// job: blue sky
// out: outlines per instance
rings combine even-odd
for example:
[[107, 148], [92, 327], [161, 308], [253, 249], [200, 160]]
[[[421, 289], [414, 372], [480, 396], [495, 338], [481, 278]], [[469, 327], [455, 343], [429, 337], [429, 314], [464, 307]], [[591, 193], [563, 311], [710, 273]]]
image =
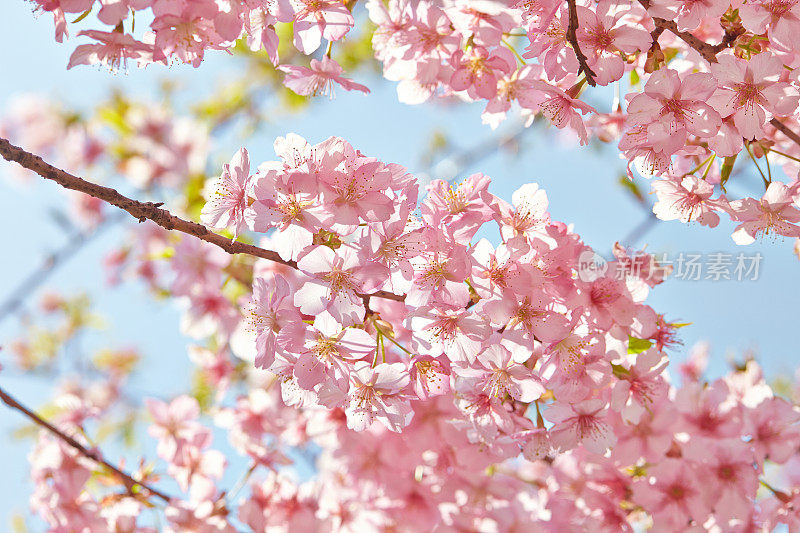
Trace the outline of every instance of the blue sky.
[[[798, 361], [792, 326], [797, 316], [800, 291], [795, 283], [800, 267], [788, 240], [766, 241], [746, 248], [736, 246], [729, 237], [733, 226], [724, 222], [716, 230], [661, 221], [642, 239], [649, 251], [670, 253], [762, 253], [761, 274], [758, 281], [670, 281], [653, 290], [647, 302], [670, 319], [693, 324], [679, 331], [685, 347], [672, 353], [672, 361], [680, 361], [695, 341], [706, 340], [712, 344], [711, 374], [723, 373], [729, 352], [739, 355], [747, 348], [757, 349], [768, 376], [793, 373]], [[358, 72], [351, 76], [373, 88], [369, 96], [338, 91], [336, 101], [321, 100], [302, 114], [268, 125], [251, 139], [225, 139], [216, 145], [213, 159], [222, 163], [241, 145], [246, 145], [254, 162], [273, 158], [272, 139], [293, 131], [316, 143], [331, 135], [343, 136], [364, 153], [420, 171], [420, 157], [434, 128], [441, 130], [464, 149], [494, 135], [480, 120], [481, 106], [407, 106], [397, 103], [393, 84]], [[555, 128], [528, 132], [523, 140], [523, 155], [514, 159], [499, 151], [466, 171], [481, 171], [493, 178], [492, 192], [508, 200], [519, 185], [534, 181], [547, 190], [552, 218], [574, 224], [575, 231], [602, 254], [609, 255], [613, 243], [624, 238], [647, 214], [616, 183], [624, 165], [612, 149], [601, 151], [570, 146], [558, 140]], [[0, 44], [0, 110], [5, 110], [12, 95], [32, 91], [64, 100], [70, 105], [88, 108], [114, 85], [142, 98], [154, 95], [159, 80], [166, 75], [182, 81], [175, 98], [188, 103], [211, 90], [237, 67], [224, 53], [212, 53], [199, 69], [187, 67], [132, 69], [127, 74], [83, 67], [67, 71], [65, 64], [78, 39], [60, 45], [54, 41], [51, 16], [33, 17], [30, 4], [17, 0], [4, 7]], [[104, 315], [110, 327], [85, 342], [86, 351], [108, 344], [112, 346], [138, 345], [146, 357], [143, 377], [132, 382], [132, 393], [140, 396], [178, 394], [189, 381], [186, 341], [178, 332], [179, 313], [168, 303], [154, 301], [140, 284], [129, 284], [111, 290], [104, 286], [100, 259], [121, 237], [119, 228], [99, 238], [57, 272], [46, 286], [65, 292], [86, 290], [93, 296], [96, 310]], [[8, 165], [0, 162], [0, 221], [7, 230], [0, 239], [0, 300], [48, 253], [64, 242], [66, 235], [45, 216], [46, 208], [60, 205], [64, 198], [54, 184], [35, 182], [23, 185], [7, 180]], [[26, 508], [29, 490], [27, 456], [31, 443], [14, 441], [8, 433], [23, 422], [20, 416], [0, 406], [0, 471], [4, 474], [0, 489], [0, 530], [4, 530], [12, 511]], [[53, 385], [41, 378], [0, 370], [0, 384], [32, 406], [48, 400]], [[19, 336], [18, 323], [13, 319], [0, 323], [0, 346]], [[748, 183], [739, 189], [753, 191], [754, 175], [740, 177]]]

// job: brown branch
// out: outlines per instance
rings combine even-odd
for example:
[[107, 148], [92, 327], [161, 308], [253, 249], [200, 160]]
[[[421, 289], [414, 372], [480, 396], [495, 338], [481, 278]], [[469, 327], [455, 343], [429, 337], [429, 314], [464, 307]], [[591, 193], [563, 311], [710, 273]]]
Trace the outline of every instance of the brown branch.
[[[252, 245], [234, 241], [211, 231], [203, 225], [183, 219], [160, 207], [161, 203], [142, 202], [126, 197], [114, 189], [87, 181], [49, 164], [39, 157], [11, 144], [8, 140], [0, 137], [0, 153], [6, 160], [16, 162], [25, 168], [68, 189], [75, 190], [104, 201], [125, 211], [141, 222], [149, 220], [168, 230], [175, 230], [193, 236], [217, 246], [231, 254], [246, 254], [279, 263], [297, 269], [297, 262], [283, 260], [277, 252]], [[406, 296], [385, 291], [377, 291], [368, 295], [403, 302]]]
[[787, 137], [793, 141], [800, 147], [800, 136], [775, 117], [770, 120], [770, 124], [778, 130], [780, 131]]
[[584, 73], [588, 84], [592, 86], [597, 86], [594, 78], [596, 74], [589, 66], [587, 62], [587, 57], [581, 49], [577, 37], [577, 30], [579, 23], [577, 11], [576, 0], [568, 0], [569, 14], [569, 23], [566, 34], [569, 41], [576, 55], [579, 65], [578, 74]]
[[668, 30], [682, 40], [688, 45], [700, 53], [707, 62], [712, 63], [717, 63], [716, 55], [718, 52], [715, 46], [705, 42], [690, 33], [679, 30], [675, 21], [652, 17], [657, 29]]
[[172, 500], [170, 496], [144, 483], [137, 480], [102, 458], [99, 452], [88, 449], [72, 437], [66, 434], [22, 404], [0, 387], [0, 400], [9, 407], [22, 413], [37, 425], [47, 430], [74, 449], [83, 456], [108, 469], [120, 480], [132, 497], [137, 495], [133, 487], [140, 487], [150, 494], [159, 498], [168, 503]]

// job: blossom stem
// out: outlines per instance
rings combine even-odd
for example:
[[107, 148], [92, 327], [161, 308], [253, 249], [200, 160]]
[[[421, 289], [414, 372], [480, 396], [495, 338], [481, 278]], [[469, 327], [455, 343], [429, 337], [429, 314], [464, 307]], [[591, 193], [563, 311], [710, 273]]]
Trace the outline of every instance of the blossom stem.
[[228, 501], [233, 502], [238, 494], [244, 487], [249, 479], [252, 475], [258, 466], [258, 463], [253, 463], [243, 475], [239, 479], [234, 486], [229, 492], [226, 498]]
[[765, 175], [758, 164], [750, 149], [748, 141], [743, 144], [749, 156], [755, 165], [758, 171], [761, 176], [764, 183], [765, 187], [769, 187], [769, 183]]
[[138, 487], [168, 503], [172, 500], [170, 496], [142, 482], [136, 480], [129, 474], [116, 467], [104, 459], [98, 451], [91, 451], [72, 437], [68, 435], [27, 407], [22, 404], [0, 387], [0, 400], [10, 408], [20, 412], [37, 425], [48, 431], [74, 449], [83, 456], [104, 467], [114, 474], [126, 488], [129, 495], [135, 498], [137, 491], [133, 489]]
[[712, 154], [712, 155], [709, 159], [708, 163], [703, 173], [702, 178], [704, 180], [706, 179], [709, 173], [713, 163], [716, 158], [716, 154]]
[[796, 162], [800, 162], [800, 158], [795, 157], [773, 148], [769, 148], [769, 151], [777, 154], [788, 159], [792, 160]]
[[414, 353], [403, 346], [385, 332], [383, 330], [378, 324], [374, 316], [372, 316], [371, 319], [373, 325], [381, 336], [389, 339], [389, 341], [396, 345], [399, 348], [405, 352], [410, 355], [414, 355]]
[[685, 177], [693, 174], [702, 168], [715, 158], [715, 154], [713, 154], [704, 160], [698, 165], [683, 175], [683, 177]]
[[513, 46], [504, 38], [500, 39], [504, 45], [513, 53], [517, 60], [522, 66], [527, 65], [526, 61], [525, 61]]

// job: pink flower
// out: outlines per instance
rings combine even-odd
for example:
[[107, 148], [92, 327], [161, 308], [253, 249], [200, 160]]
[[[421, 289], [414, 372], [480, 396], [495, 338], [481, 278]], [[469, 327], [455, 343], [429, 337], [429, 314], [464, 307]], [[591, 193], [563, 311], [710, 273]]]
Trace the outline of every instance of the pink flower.
[[360, 156], [349, 144], [345, 144], [345, 158], [337, 168], [323, 173], [320, 180], [323, 203], [328, 213], [324, 223], [336, 232], [346, 235], [354, 233], [362, 221], [371, 222], [385, 221], [391, 217], [393, 210], [392, 201], [387, 194], [392, 174], [386, 165], [374, 159]]
[[755, 408], [746, 410], [745, 421], [745, 433], [751, 436], [749, 443], [753, 448], [759, 461], [767, 459], [779, 464], [785, 463], [797, 451], [800, 440], [800, 412], [783, 398], [770, 398], [761, 403]]
[[532, 291], [523, 297], [482, 300], [476, 307], [476, 312], [485, 313], [490, 319], [493, 325], [505, 328], [510, 331], [518, 327], [529, 336], [543, 342], [549, 343], [561, 341], [570, 332], [570, 324], [564, 315], [550, 309], [548, 303], [551, 299], [539, 291]]
[[455, 188], [449, 183], [443, 180], [436, 180], [427, 186], [428, 195], [421, 207], [423, 221], [432, 226], [446, 225], [448, 232], [455, 241], [465, 243], [470, 240], [481, 225], [492, 218], [493, 210], [491, 206], [492, 196], [488, 191], [490, 177], [477, 173], [466, 178]]
[[612, 450], [611, 458], [623, 464], [635, 464], [641, 459], [650, 462], [657, 462], [661, 461], [673, 442], [678, 414], [670, 404], [663, 403], [654, 406], [652, 410], [643, 414], [637, 423], [632, 425], [624, 422], [618, 415], [610, 419], [618, 421], [613, 426], [618, 439]]
[[623, 419], [636, 425], [646, 411], [652, 409], [655, 404], [663, 400], [666, 396], [668, 387], [661, 375], [668, 363], [663, 353], [655, 349], [651, 349], [637, 355], [634, 362], [629, 368], [615, 367], [614, 372], [619, 379], [615, 384], [611, 396], [611, 408], [621, 413]]
[[554, 423], [550, 431], [550, 440], [554, 447], [558, 447], [563, 451], [569, 450], [581, 444], [590, 452], [602, 455], [616, 442], [616, 438], [606, 420], [607, 406], [602, 400], [595, 398], [572, 404], [555, 403], [549, 406], [543, 414], [546, 419]]
[[128, 34], [117, 32], [105, 32], [93, 30], [79, 32], [78, 36], [87, 36], [98, 41], [98, 44], [85, 44], [77, 46], [70, 58], [67, 69], [82, 64], [105, 64], [112, 70], [116, 70], [121, 66], [125, 67], [128, 59], [146, 59], [152, 56], [153, 46], [138, 41]]
[[149, 398], [144, 401], [153, 421], [148, 431], [151, 436], [159, 440], [158, 453], [162, 458], [169, 460], [177, 454], [183, 442], [193, 439], [195, 435], [206, 431], [196, 420], [200, 412], [198, 401], [193, 398], [184, 395], [176, 398], [169, 403]]
[[768, 32], [769, 42], [784, 51], [793, 51], [800, 48], [800, 3], [796, 0], [756, 0], [747, 2], [738, 9], [744, 27], [749, 31], [757, 35]]
[[294, 43], [296, 48], [308, 56], [320, 46], [322, 37], [332, 42], [342, 38], [353, 26], [354, 20], [352, 15], [344, 3], [339, 0], [290, 0], [291, 7], [294, 11]]
[[667, 153], [674, 153], [685, 146], [687, 133], [703, 138], [714, 137], [720, 129], [721, 119], [718, 113], [706, 102], [716, 89], [716, 82], [709, 73], [694, 73], [686, 75], [683, 79], [674, 69], [662, 68], [652, 74], [644, 88], [644, 92], [635, 95], [630, 101], [628, 107], [628, 126], [644, 125], [649, 133], [653, 126], [663, 126], [669, 136]]
[[296, 322], [283, 329], [278, 340], [284, 349], [298, 355], [297, 361], [294, 367], [294, 374], [300, 387], [307, 390], [313, 390], [317, 386], [330, 380], [339, 380], [347, 377], [349, 373], [349, 362], [367, 358], [374, 353], [377, 347], [375, 338], [362, 329], [344, 328], [327, 313], [321, 313], [315, 318], [313, 327], [309, 327], [301, 322]]
[[414, 413], [408, 401], [399, 394], [411, 381], [404, 363], [381, 363], [373, 368], [368, 362], [360, 361], [355, 363], [353, 371], [350, 375], [349, 402], [346, 409], [348, 427], [357, 431], [364, 431], [377, 419], [392, 431], [397, 432], [410, 423]]
[[631, 11], [619, 8], [619, 3], [609, 0], [603, 0], [591, 9], [583, 6], [577, 6], [579, 26], [576, 33], [581, 50], [588, 56], [589, 65], [596, 74], [596, 82], [601, 85], [606, 85], [621, 78], [625, 70], [625, 64], [621, 56], [630, 55], [640, 51], [647, 51], [653, 42], [651, 36], [643, 27], [633, 25], [630, 20], [620, 23], [621, 19]]
[[685, 432], [702, 444], [709, 441], [737, 435], [741, 424], [738, 406], [728, 401], [729, 390], [724, 381], [718, 380], [707, 387], [699, 383], [689, 383], [682, 388], [680, 394], [676, 396], [675, 405], [682, 416], [681, 424]]
[[499, 221], [502, 236], [506, 241], [516, 236], [521, 235], [530, 238], [543, 234], [545, 228], [550, 221], [550, 216], [548, 212], [549, 201], [546, 192], [535, 183], [528, 183], [518, 188], [512, 195], [512, 205], [498, 198], [499, 206]]
[[406, 304], [413, 306], [437, 305], [442, 304], [453, 306], [465, 306], [469, 299], [469, 291], [465, 281], [469, 274], [469, 262], [466, 248], [462, 245], [450, 241], [438, 231], [429, 228], [423, 234], [427, 247], [426, 251], [412, 260], [415, 272], [412, 286], [407, 293]]
[[793, 204], [793, 193], [785, 183], [776, 181], [769, 184], [762, 198], [758, 200], [750, 197], [730, 202], [730, 207], [732, 218], [740, 223], [732, 235], [733, 241], [740, 245], [747, 245], [753, 243], [760, 234], [767, 235], [773, 234], [790, 237], [800, 237], [800, 228], [796, 224], [800, 219], [800, 212]]
[[[696, 29], [706, 20], [717, 20], [726, 12], [731, 4], [730, 0], [653, 0], [647, 12], [654, 17], [659, 17], [675, 21], [680, 31], [691, 31]], [[734, 6], [738, 8], [739, 4], [734, 2]]]
[[471, 367], [456, 371], [460, 376], [464, 376], [469, 383], [489, 395], [502, 400], [508, 395], [521, 402], [529, 403], [539, 398], [545, 391], [538, 376], [525, 366], [514, 361], [511, 352], [497, 340], [481, 352]]
[[344, 245], [335, 251], [327, 246], [316, 246], [298, 261], [298, 268], [310, 277], [297, 291], [294, 296], [294, 302], [303, 314], [316, 315], [327, 310], [342, 325], [349, 326], [363, 321], [365, 310], [362, 300], [359, 294], [373, 290], [379, 282], [385, 267], [372, 262], [364, 262], [360, 256], [360, 252], [352, 246]]
[[797, 92], [789, 83], [779, 81], [784, 70], [782, 62], [767, 51], [754, 56], [748, 61], [725, 55], [719, 57], [719, 62], [711, 65], [711, 71], [719, 83], [719, 87], [708, 102], [724, 118], [732, 115], [735, 126], [745, 139], [759, 139], [765, 136], [763, 126], [775, 115], [782, 116], [791, 115], [796, 109], [799, 97]]
[[747, 443], [733, 440], [718, 442], [711, 446], [695, 446], [688, 449], [685, 455], [687, 459], [702, 462], [699, 468], [704, 474], [697, 479], [704, 490], [704, 496], [708, 505], [723, 522], [736, 518], [746, 518], [747, 514], [754, 504], [755, 494], [759, 487], [759, 468], [755, 468], [753, 454]]
[[519, 263], [514, 259], [520, 259], [519, 254], [511, 251], [507, 245], [501, 243], [495, 250], [487, 239], [481, 239], [471, 250], [474, 261], [471, 277], [473, 287], [481, 298], [503, 297], [505, 292], [509, 290], [518, 294], [523, 294], [531, 282], [531, 274]]
[[463, 366], [474, 363], [482, 344], [491, 333], [491, 329], [485, 318], [470, 311], [460, 308], [421, 307], [407, 319], [407, 327], [415, 333], [415, 338], [424, 352], [434, 356], [444, 355], [453, 363]]
[[537, 80], [532, 82], [533, 88], [541, 91], [540, 102], [538, 108], [542, 115], [558, 128], [562, 129], [568, 127], [577, 135], [581, 145], [588, 144], [588, 135], [581, 115], [588, 113], [596, 113], [596, 109], [580, 100], [573, 97], [559, 88]]
[[290, 65], [281, 65], [276, 68], [286, 73], [284, 85], [299, 95], [310, 96], [316, 96], [321, 95], [328, 96], [332, 99], [334, 95], [334, 83], [341, 85], [346, 91], [356, 90], [365, 93], [371, 92], [366, 86], [356, 83], [349, 79], [341, 76], [343, 69], [336, 61], [325, 55], [322, 60], [311, 59], [309, 68]]
[[456, 91], [467, 91], [471, 98], [493, 99], [497, 93], [497, 84], [498, 78], [505, 74], [510, 74], [516, 64], [510, 51], [502, 47], [495, 48], [491, 53], [481, 46], [471, 46], [466, 53], [461, 50], [456, 51], [451, 60], [455, 70], [450, 81], [451, 88]]
[[[313, 243], [313, 234], [321, 229], [322, 223], [320, 219], [326, 214], [320, 206], [315, 183], [313, 192], [304, 190], [307, 183], [307, 178], [314, 179], [310, 173], [290, 173], [288, 178], [275, 169], [261, 168], [252, 180], [252, 194], [255, 201], [247, 207], [244, 214], [248, 227], [259, 232], [266, 232], [275, 226], [276, 230], [271, 236], [271, 240], [276, 250], [284, 260], [297, 260], [301, 253]], [[307, 168], [307, 164], [304, 160], [300, 165]], [[295, 180], [296, 175], [301, 179]]]
[[286, 280], [281, 275], [275, 275], [269, 280], [259, 277], [253, 279], [253, 292], [250, 300], [243, 308], [243, 319], [247, 328], [254, 332], [256, 336], [256, 357], [254, 363], [257, 368], [268, 368], [272, 365], [275, 356], [277, 336], [283, 327], [301, 322], [301, 316], [298, 310], [292, 303], [292, 290]]
[[702, 494], [697, 475], [687, 462], [674, 459], [667, 459], [649, 469], [647, 477], [633, 485], [633, 501], [641, 505], [646, 511], [652, 515], [655, 522], [667, 530], [672, 531], [678, 531], [686, 529], [691, 520], [696, 520], [698, 524], [702, 524], [708, 516], [709, 509]]
[[684, 223], [696, 221], [705, 226], [716, 227], [719, 222], [719, 216], [713, 211], [722, 209], [723, 204], [721, 198], [711, 201], [711, 197], [714, 193], [714, 185], [693, 175], [689, 175], [682, 178], [676, 175], [669, 175], [664, 178], [653, 182], [651, 186], [658, 199], [653, 208], [653, 212], [660, 220], [679, 220]]
[[425, 356], [415, 360], [411, 366], [409, 375], [416, 395], [422, 400], [446, 394], [450, 391], [450, 373], [440, 361], [429, 356]]
[[248, 152], [245, 148], [241, 148], [234, 156], [229, 164], [224, 164], [222, 174], [210, 184], [209, 199], [201, 211], [201, 219], [202, 223], [215, 228], [231, 228], [235, 239], [241, 231], [247, 228], [244, 214], [248, 204], [248, 196], [250, 185], [250, 178], [249, 174], [250, 164]]
[[398, 293], [407, 293], [413, 280], [414, 270], [411, 259], [420, 255], [426, 248], [422, 232], [408, 217], [408, 210], [403, 208], [404, 215], [395, 214], [391, 216], [389, 220], [372, 224], [363, 231], [360, 243], [362, 248], [370, 250], [374, 260], [388, 267], [391, 272], [391, 276], [383, 288]]

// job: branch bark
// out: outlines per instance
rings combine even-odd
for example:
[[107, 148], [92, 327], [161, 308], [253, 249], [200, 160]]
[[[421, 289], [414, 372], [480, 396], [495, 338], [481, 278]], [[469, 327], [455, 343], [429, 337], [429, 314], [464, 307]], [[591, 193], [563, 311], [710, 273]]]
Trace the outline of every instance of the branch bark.
[[104, 459], [98, 452], [89, 450], [76, 440], [63, 432], [31, 410], [19, 402], [0, 386], [0, 400], [10, 408], [20, 412], [37, 425], [45, 429], [77, 451], [81, 455], [106, 468], [114, 474], [126, 488], [130, 496], [135, 496], [134, 487], [140, 487], [148, 493], [168, 503], [172, 500], [170, 496], [146, 484], [135, 479], [129, 474], [121, 470]]
[[595, 78], [596, 74], [589, 66], [587, 62], [587, 57], [581, 49], [576, 34], [579, 23], [577, 11], [576, 0], [568, 0], [569, 14], [569, 23], [566, 34], [569, 41], [576, 55], [579, 65], [579, 75], [582, 71], [585, 75], [587, 83], [591, 86], [596, 86]]
[[[114, 189], [102, 186], [73, 175], [46, 162], [40, 157], [12, 144], [6, 139], [0, 137], [0, 153], [6, 160], [15, 162], [46, 179], [53, 181], [65, 188], [78, 191], [106, 202], [127, 212], [140, 222], [151, 220], [165, 229], [178, 231], [195, 237], [215, 245], [231, 254], [246, 254], [279, 263], [297, 269], [297, 262], [283, 260], [277, 252], [252, 245], [234, 241], [211, 231], [203, 225], [183, 219], [162, 208], [160, 203], [142, 202], [126, 197]], [[359, 294], [359, 296], [371, 296], [398, 301], [404, 301], [406, 296], [384, 291], [378, 291], [368, 294]]]

